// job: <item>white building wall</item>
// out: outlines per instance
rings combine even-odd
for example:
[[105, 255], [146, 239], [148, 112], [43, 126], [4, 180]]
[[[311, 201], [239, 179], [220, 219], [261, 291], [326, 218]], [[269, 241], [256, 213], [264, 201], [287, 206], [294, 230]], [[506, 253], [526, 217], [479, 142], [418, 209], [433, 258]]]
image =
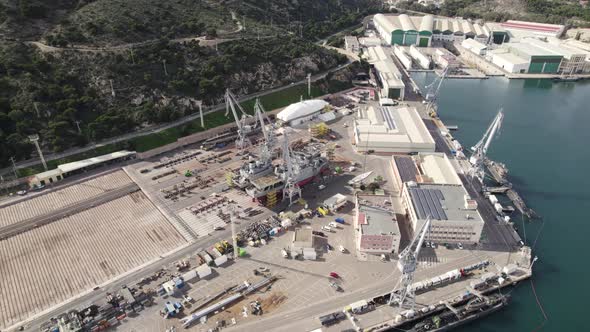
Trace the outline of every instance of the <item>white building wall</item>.
[[509, 61], [503, 57], [502, 56], [501, 54], [493, 54], [492, 57], [492, 63], [493, 63], [499, 67], [510, 73], [526, 73], [528, 70], [529, 64], [527, 63], [516, 63]]
[[398, 45], [394, 45], [393, 50], [394, 48], [394, 54], [406, 69], [409, 70], [412, 68], [412, 60], [404, 50]]
[[413, 59], [415, 59], [422, 69], [429, 69], [430, 67], [431, 62], [430, 58], [425, 55], [418, 50], [418, 48], [413, 45], [411, 46], [410, 47], [410, 55], [411, 55]]
[[[426, 235], [426, 240], [441, 243], [451, 243], [474, 244], [479, 242], [483, 230], [484, 222], [472, 220], [467, 221], [441, 220], [432, 220], [430, 232]], [[422, 226], [425, 221], [418, 218], [413, 206], [408, 190], [408, 186], [404, 185], [402, 193], [402, 204], [405, 209], [414, 233]], [[474, 209], [472, 213], [478, 213]], [[471, 211], [466, 211], [464, 212], [468, 213]]]

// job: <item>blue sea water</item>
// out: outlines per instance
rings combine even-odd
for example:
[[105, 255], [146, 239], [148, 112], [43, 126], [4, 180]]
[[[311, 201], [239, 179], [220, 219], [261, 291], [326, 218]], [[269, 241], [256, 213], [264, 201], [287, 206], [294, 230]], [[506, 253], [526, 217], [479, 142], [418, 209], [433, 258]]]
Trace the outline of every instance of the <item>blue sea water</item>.
[[[504, 107], [505, 117], [500, 136], [493, 142], [488, 152], [489, 158], [507, 164], [510, 180], [527, 202], [543, 219], [524, 223], [517, 219], [519, 232], [529, 245], [534, 245], [534, 252], [539, 258], [532, 281], [538, 298], [548, 319], [546, 323], [529, 281], [520, 284], [512, 293], [513, 297], [511, 304], [499, 312], [459, 329], [461, 331], [590, 331], [588, 308], [590, 301], [590, 148], [590, 82], [554, 83], [549, 80], [510, 80], [503, 78], [491, 78], [486, 80], [450, 79], [443, 83], [439, 100], [439, 115], [446, 125], [459, 125], [459, 130], [452, 134], [467, 148], [478, 141], [500, 107]], [[421, 89], [435, 78], [431, 72], [412, 75]]]

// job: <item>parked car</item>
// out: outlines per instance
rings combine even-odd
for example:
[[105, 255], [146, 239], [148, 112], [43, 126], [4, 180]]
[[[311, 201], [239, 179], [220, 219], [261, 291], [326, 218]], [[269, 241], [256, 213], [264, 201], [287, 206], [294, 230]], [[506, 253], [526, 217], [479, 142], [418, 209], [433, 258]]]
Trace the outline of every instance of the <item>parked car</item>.
[[458, 243], [457, 246], [457, 248], [461, 250], [464, 249], [464, 248], [462, 244], [463, 243]]
[[213, 230], [217, 231], [220, 230], [224, 230], [224, 227], [220, 226], [215, 226], [214, 225]]
[[346, 249], [341, 245], [340, 244], [339, 249], [341, 253], [345, 253], [346, 251]]
[[330, 272], [330, 277], [338, 279], [340, 279], [340, 276], [335, 272]]
[[323, 236], [321, 237], [326, 237], [325, 233], [324, 233], [320, 231], [312, 231], [312, 234], [314, 235]]

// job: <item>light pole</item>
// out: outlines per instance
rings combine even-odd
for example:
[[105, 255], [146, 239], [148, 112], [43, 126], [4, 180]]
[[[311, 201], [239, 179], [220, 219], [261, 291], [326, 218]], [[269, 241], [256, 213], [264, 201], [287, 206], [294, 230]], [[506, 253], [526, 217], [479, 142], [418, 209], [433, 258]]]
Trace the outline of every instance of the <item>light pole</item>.
[[36, 146], [37, 151], [42, 163], [45, 170], [46, 172], [48, 169], [48, 168], [42, 152], [40, 146], [38, 142], [39, 140], [39, 136], [37, 135], [31, 135], [27, 138]]

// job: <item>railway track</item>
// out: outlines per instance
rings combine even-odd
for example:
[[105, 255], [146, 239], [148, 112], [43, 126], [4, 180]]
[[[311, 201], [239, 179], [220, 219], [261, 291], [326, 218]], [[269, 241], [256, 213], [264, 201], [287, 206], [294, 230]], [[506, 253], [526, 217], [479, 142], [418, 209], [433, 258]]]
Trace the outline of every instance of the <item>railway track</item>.
[[114, 189], [106, 192], [98, 196], [72, 204], [63, 208], [44, 215], [27, 219], [17, 223], [6, 226], [0, 228], [0, 241], [27, 231], [56, 221], [69, 216], [119, 198], [140, 190], [136, 183], [132, 183], [120, 188]]

